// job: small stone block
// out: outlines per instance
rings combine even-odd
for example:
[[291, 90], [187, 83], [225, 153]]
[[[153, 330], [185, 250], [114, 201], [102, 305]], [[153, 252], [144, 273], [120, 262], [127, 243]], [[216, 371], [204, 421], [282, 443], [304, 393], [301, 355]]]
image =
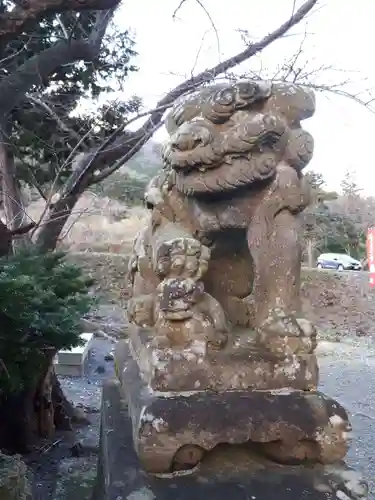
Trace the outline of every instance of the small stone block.
[[80, 336], [86, 343], [71, 350], [62, 350], [54, 357], [54, 367], [57, 375], [62, 376], [82, 377], [84, 375], [85, 365], [94, 337], [92, 333], [85, 333]]
[[75, 365], [77, 366], [82, 365], [88, 353], [92, 343], [93, 337], [93, 333], [84, 333], [79, 336], [86, 342], [84, 344], [73, 348], [70, 350], [60, 350], [58, 353], [58, 363], [62, 365]]
[[57, 361], [57, 362], [54, 363], [54, 367], [56, 375], [60, 376], [81, 377], [84, 375], [84, 364], [78, 365], [70, 365], [62, 364]]

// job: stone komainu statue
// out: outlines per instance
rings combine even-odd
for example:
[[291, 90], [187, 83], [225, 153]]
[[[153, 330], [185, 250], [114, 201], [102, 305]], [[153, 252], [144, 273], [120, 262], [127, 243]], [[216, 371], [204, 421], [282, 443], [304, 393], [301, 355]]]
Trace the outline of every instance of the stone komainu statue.
[[[128, 306], [130, 325], [127, 338], [117, 344], [115, 360], [119, 380], [131, 418], [134, 447], [145, 469], [157, 473], [185, 469], [199, 463], [204, 455], [221, 443], [253, 443], [260, 455], [278, 463], [334, 464], [343, 459], [347, 452], [351, 426], [344, 408], [318, 391], [319, 371], [315, 353], [316, 329], [301, 316], [299, 300], [301, 255], [299, 213], [309, 204], [309, 191], [301, 172], [312, 157], [313, 141], [309, 133], [301, 129], [301, 121], [313, 115], [315, 108], [314, 95], [301, 86], [259, 81], [242, 81], [237, 83], [211, 86], [179, 100], [165, 122], [170, 136], [163, 153], [164, 169], [148, 186], [145, 199], [150, 211], [149, 222], [135, 239], [129, 272], [131, 296]], [[326, 486], [334, 481], [331, 468], [325, 481]], [[364, 498], [358, 495], [345, 498]]]
[[225, 345], [232, 329], [239, 327], [255, 330], [259, 343], [271, 350], [285, 350], [278, 340], [286, 335], [304, 339], [293, 344], [292, 350], [313, 349], [314, 333], [312, 326], [299, 317], [299, 295], [301, 254], [299, 213], [309, 204], [309, 190], [301, 172], [313, 155], [313, 137], [301, 127], [301, 121], [313, 115], [315, 108], [314, 94], [304, 87], [286, 83], [272, 83], [261, 81], [241, 81], [234, 84], [217, 84], [178, 100], [167, 119], [166, 125], [170, 138], [163, 152], [164, 169], [149, 185], [145, 196], [147, 205], [151, 210], [149, 224], [137, 236], [131, 257], [129, 274], [132, 297], [129, 304], [129, 320], [138, 325], [152, 327], [155, 333], [154, 346], [188, 346], [193, 342], [204, 342], [204, 348], [219, 349]]

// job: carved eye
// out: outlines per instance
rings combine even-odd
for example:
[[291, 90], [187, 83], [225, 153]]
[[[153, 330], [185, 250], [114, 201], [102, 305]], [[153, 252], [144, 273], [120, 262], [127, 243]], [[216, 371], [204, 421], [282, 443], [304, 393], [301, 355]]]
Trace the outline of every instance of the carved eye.
[[234, 90], [230, 88], [225, 88], [227, 89], [220, 90], [215, 97], [214, 101], [215, 100], [217, 104], [224, 106], [228, 106], [232, 105], [235, 101], [235, 94]]

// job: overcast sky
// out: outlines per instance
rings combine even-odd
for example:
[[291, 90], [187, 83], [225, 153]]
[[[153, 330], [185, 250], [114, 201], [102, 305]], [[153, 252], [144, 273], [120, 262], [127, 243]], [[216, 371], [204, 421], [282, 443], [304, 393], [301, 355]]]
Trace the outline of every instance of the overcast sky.
[[[257, 40], [275, 28], [289, 17], [295, 3], [297, 8], [302, 4], [302, 0], [201, 0], [209, 13], [217, 32], [213, 28], [210, 20], [195, 0], [187, 0], [174, 19], [173, 14], [181, 0], [124, 0], [121, 9], [116, 18], [118, 25], [133, 30], [139, 55], [136, 61], [141, 70], [131, 77], [126, 87], [126, 95], [137, 94], [143, 98], [146, 105], [152, 108], [163, 94], [191, 74], [211, 66], [244, 48], [239, 30], [247, 30], [253, 39]], [[295, 28], [290, 36], [276, 43], [241, 69], [262, 70], [273, 74], [285, 59], [290, 59], [300, 46], [302, 38], [306, 38], [304, 43], [301, 64], [308, 62], [308, 68], [312, 70], [324, 66], [334, 68], [314, 75], [314, 82], [325, 83], [352, 81], [344, 87], [356, 93], [371, 88], [375, 88], [375, 65], [372, 51], [375, 44], [375, 0], [320, 0], [319, 7], [306, 21]], [[359, 183], [367, 195], [375, 195], [375, 162], [372, 153], [372, 147], [375, 142], [375, 114], [347, 99], [327, 94], [318, 94], [316, 115], [303, 124], [315, 137], [315, 152], [310, 168], [322, 173], [329, 187], [336, 190], [346, 169], [354, 169]], [[159, 132], [157, 138], [165, 138], [165, 132]]]

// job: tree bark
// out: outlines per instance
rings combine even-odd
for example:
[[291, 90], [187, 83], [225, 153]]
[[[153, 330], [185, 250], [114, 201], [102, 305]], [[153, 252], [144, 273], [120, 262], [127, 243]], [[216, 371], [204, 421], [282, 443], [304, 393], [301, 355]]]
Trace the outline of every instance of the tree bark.
[[[4, 223], [3, 223], [0, 218], [0, 257], [4, 257], [11, 254], [12, 250], [12, 234], [11, 232]], [[0, 160], [1, 162], [1, 158], [0, 156]], [[0, 358], [1, 360], [1, 355]]]
[[32, 419], [33, 414], [32, 409], [32, 395], [26, 391], [22, 391], [8, 396], [0, 395], [0, 450], [18, 453], [26, 453], [30, 450], [30, 446], [32, 442]]
[[8, 76], [2, 79], [0, 83], [0, 112], [4, 117], [25, 98], [25, 93], [35, 85], [41, 84], [59, 67], [82, 60], [88, 61], [93, 59], [95, 55], [90, 44], [85, 40], [76, 40], [66, 41], [64, 40], [36, 55], [30, 58], [15, 71]]
[[[21, 188], [18, 180], [16, 174], [14, 159], [12, 152], [8, 146], [9, 128], [8, 124], [6, 120], [0, 121], [0, 160], [1, 182], [4, 209], [7, 226], [11, 231], [17, 231], [24, 225], [26, 214]], [[31, 239], [27, 233], [20, 239], [13, 240], [13, 248], [26, 246]]]
[[73, 424], [88, 424], [88, 420], [81, 414], [65, 396], [53, 367], [53, 355], [49, 352], [41, 369], [40, 373], [35, 375], [35, 383], [25, 389], [10, 395], [0, 394], [0, 450], [5, 450], [12, 453], [28, 453], [40, 437], [51, 438], [56, 430], [68, 431], [73, 429]]

